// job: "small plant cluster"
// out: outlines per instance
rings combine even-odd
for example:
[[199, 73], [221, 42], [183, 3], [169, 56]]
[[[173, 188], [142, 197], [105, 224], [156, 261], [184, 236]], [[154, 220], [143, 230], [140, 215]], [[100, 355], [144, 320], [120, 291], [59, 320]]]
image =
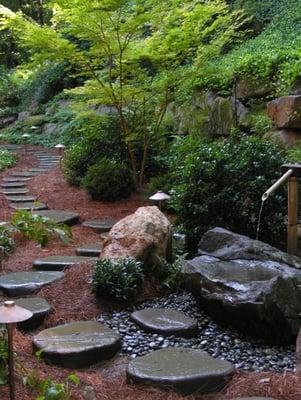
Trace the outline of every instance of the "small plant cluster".
[[0, 385], [6, 384], [7, 380], [7, 371], [8, 353], [8, 346], [5, 331], [3, 328], [2, 330], [0, 325]]
[[14, 249], [15, 245], [15, 243], [11, 236], [10, 235], [9, 231], [3, 226], [0, 226], [0, 260], [7, 257]]
[[63, 224], [56, 223], [50, 219], [35, 214], [31, 214], [29, 211], [23, 210], [17, 210], [12, 217], [11, 222], [14, 227], [19, 232], [27, 239], [35, 241], [42, 246], [46, 246], [51, 238], [58, 238], [65, 243], [69, 243], [71, 235], [71, 231], [69, 227]]
[[95, 267], [92, 280], [93, 292], [97, 297], [101, 297], [113, 299], [120, 302], [124, 302], [133, 298], [141, 286], [144, 277], [143, 273], [142, 264], [134, 259], [129, 257], [116, 261], [112, 261], [105, 259], [98, 261]]
[[11, 167], [16, 164], [17, 159], [16, 155], [6, 150], [2, 149], [0, 151], [0, 171], [4, 170], [7, 168]]

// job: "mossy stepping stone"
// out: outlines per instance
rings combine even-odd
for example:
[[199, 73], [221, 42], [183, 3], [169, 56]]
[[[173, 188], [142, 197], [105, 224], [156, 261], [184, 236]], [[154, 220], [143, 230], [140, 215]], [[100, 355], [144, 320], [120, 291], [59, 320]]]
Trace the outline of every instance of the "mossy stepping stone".
[[91, 228], [95, 230], [99, 233], [107, 232], [111, 230], [114, 225], [120, 220], [116, 219], [111, 219], [107, 218], [109, 219], [102, 219], [88, 220], [84, 221], [82, 225], [85, 227]]
[[76, 254], [80, 256], [91, 257], [99, 257], [103, 246], [102, 246], [100, 242], [95, 242], [97, 243], [93, 243], [85, 244], [80, 247], [76, 249]]
[[3, 182], [25, 182], [30, 180], [31, 179], [30, 177], [26, 177], [24, 178], [11, 176], [10, 178], [10, 176], [5, 178], [4, 177]]
[[44, 330], [33, 338], [33, 345], [36, 350], [42, 350], [41, 356], [47, 361], [68, 368], [79, 368], [86, 367], [99, 362], [110, 359], [116, 354], [120, 347], [120, 336], [115, 332], [101, 323], [90, 321], [81, 321], [67, 324]]
[[5, 182], [1, 183], [1, 187], [6, 189], [9, 188], [21, 188], [26, 187], [26, 183], [24, 182], [16, 181], [18, 182]]
[[145, 309], [133, 312], [131, 315], [132, 320], [142, 327], [146, 331], [150, 332], [159, 333], [166, 336], [173, 335], [184, 337], [190, 337], [196, 334], [198, 329], [198, 324], [196, 320], [187, 316], [181, 312], [172, 309], [152, 308]]
[[1, 194], [10, 195], [24, 195], [30, 192], [29, 191], [27, 188], [7, 188], [5, 189], [1, 189], [0, 192]]
[[33, 262], [33, 267], [38, 270], [51, 271], [59, 271], [67, 267], [70, 267], [83, 262], [87, 261], [87, 257], [77, 256], [50, 256], [44, 258], [38, 259]]
[[38, 175], [38, 173], [36, 172], [25, 171], [21, 171], [19, 172], [15, 172], [11, 174], [11, 176], [23, 178], [30, 177], [34, 177]]
[[25, 298], [19, 298], [14, 300], [16, 304], [22, 307], [31, 311], [33, 315], [30, 319], [25, 321], [18, 324], [18, 327], [25, 330], [31, 330], [36, 328], [43, 323], [47, 315], [51, 313], [52, 308], [48, 302], [44, 299], [39, 297], [27, 297]]
[[31, 202], [36, 201], [37, 198], [34, 196], [30, 195], [10, 196], [5, 195], [6, 199], [11, 202], [16, 203]]
[[4, 293], [9, 296], [20, 296], [30, 294], [34, 292], [44, 286], [54, 282], [64, 277], [64, 273], [51, 271], [52, 272], [40, 271], [27, 271], [25, 272], [18, 272], [12, 273], [5, 275], [0, 276], [0, 290], [3, 290]]
[[36, 202], [23, 202], [18, 203], [11, 203], [10, 205], [13, 209], [20, 210], [47, 210], [48, 208], [48, 206], [42, 203]]
[[72, 212], [68, 211], [54, 210], [47, 210], [43, 211], [39, 211], [32, 213], [34, 214], [42, 216], [51, 219], [57, 223], [63, 223], [71, 226], [79, 222], [79, 214]]
[[160, 387], [172, 388], [180, 393], [189, 394], [195, 393], [204, 394], [220, 391], [226, 385], [234, 371], [234, 367], [227, 361], [223, 360], [215, 359], [207, 353], [197, 349], [179, 348], [168, 348], [155, 351], [144, 356], [137, 358], [130, 362], [127, 368], [127, 377], [129, 382], [148, 384]]

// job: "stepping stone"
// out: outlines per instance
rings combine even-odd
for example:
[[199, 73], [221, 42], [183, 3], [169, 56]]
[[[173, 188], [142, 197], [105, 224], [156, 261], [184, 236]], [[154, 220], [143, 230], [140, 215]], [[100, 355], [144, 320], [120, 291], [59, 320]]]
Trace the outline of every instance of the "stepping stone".
[[18, 203], [11, 203], [10, 206], [11, 207], [14, 209], [19, 210], [34, 210], [32, 211], [39, 210], [47, 210], [48, 208], [48, 206], [42, 203], [36, 202], [22, 202]]
[[133, 312], [131, 315], [132, 320], [142, 327], [146, 331], [156, 333], [167, 336], [173, 335], [183, 337], [190, 337], [196, 334], [198, 329], [198, 324], [196, 320], [187, 316], [181, 312], [172, 309], [152, 308], [145, 309]]
[[39, 215], [53, 220], [58, 223], [63, 223], [71, 226], [79, 222], [79, 214], [72, 212], [68, 211], [54, 210], [45, 210], [47, 211], [42, 211], [34, 212], [33, 214]]
[[21, 188], [26, 187], [26, 183], [24, 182], [16, 181], [18, 182], [5, 182], [1, 183], [1, 187], [4, 188]]
[[94, 229], [95, 231], [99, 233], [106, 232], [110, 231], [113, 226], [120, 220], [116, 219], [112, 219], [103, 219], [87, 220], [83, 222], [82, 226]]
[[21, 195], [19, 196], [5, 196], [8, 201], [15, 203], [31, 202], [36, 201], [37, 198], [35, 196], [29, 195]]
[[12, 177], [14, 176], [10, 177], [10, 176], [5, 178], [4, 177], [3, 182], [25, 182], [30, 180], [32, 178], [28, 177], [24, 178], [18, 177]]
[[0, 226], [5, 227], [8, 231], [14, 233], [19, 231], [9, 222], [0, 222]]
[[86, 260], [90, 258], [78, 256], [50, 256], [44, 258], [38, 259], [33, 262], [33, 265], [34, 269], [48, 271], [58, 271], [62, 270], [67, 267], [70, 267], [83, 262], [88, 261]]
[[60, 272], [32, 271], [26, 271], [24, 272], [18, 272], [12, 273], [5, 275], [0, 276], [0, 290], [3, 290], [4, 293], [9, 296], [18, 296], [27, 295], [32, 293], [44, 286], [54, 282], [64, 277], [64, 272]]
[[22, 195], [30, 193], [28, 192], [30, 191], [26, 188], [9, 188], [5, 189], [1, 189], [0, 192], [1, 194], [10, 195]]
[[230, 399], [233, 400], [275, 400], [275, 399], [268, 397], [270, 398], [264, 397], [242, 397], [244, 398], [240, 398]]
[[80, 256], [91, 257], [99, 257], [103, 246], [102, 246], [100, 242], [95, 243], [85, 244], [80, 247], [76, 249], [76, 254]]
[[10, 175], [16, 177], [22, 177], [20, 178], [27, 177], [34, 177], [38, 175], [38, 173], [36, 172], [23, 171], [19, 172], [15, 172]]
[[28, 170], [30, 172], [43, 173], [48, 171], [50, 169], [48, 168], [32, 168]]
[[67, 324], [44, 330], [32, 338], [35, 350], [42, 350], [41, 356], [46, 362], [50, 362], [68, 368], [79, 368], [86, 367], [99, 362], [110, 359], [116, 354], [120, 347], [121, 340], [119, 335], [111, 329], [100, 323], [92, 321], [81, 321]]
[[42, 298], [36, 297], [28, 297], [26, 298], [19, 298], [14, 300], [17, 305], [26, 309], [30, 310], [33, 314], [33, 315], [30, 319], [17, 324], [20, 329], [29, 330], [35, 329], [42, 324], [47, 315], [52, 312], [52, 308], [46, 300]]
[[155, 351], [144, 356], [137, 358], [130, 362], [127, 368], [127, 377], [130, 382], [148, 384], [161, 387], [172, 388], [181, 393], [186, 394], [190, 394], [194, 393], [205, 394], [220, 391], [227, 383], [234, 371], [234, 368], [228, 361], [215, 359], [207, 353], [197, 349], [179, 348], [168, 348]]

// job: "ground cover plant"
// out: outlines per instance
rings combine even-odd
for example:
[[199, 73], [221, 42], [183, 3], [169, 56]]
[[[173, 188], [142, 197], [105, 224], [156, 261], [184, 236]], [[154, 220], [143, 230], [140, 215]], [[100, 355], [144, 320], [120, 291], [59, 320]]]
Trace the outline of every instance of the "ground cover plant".
[[6, 150], [1, 149], [0, 152], [0, 171], [13, 166], [16, 162], [17, 158], [14, 154]]

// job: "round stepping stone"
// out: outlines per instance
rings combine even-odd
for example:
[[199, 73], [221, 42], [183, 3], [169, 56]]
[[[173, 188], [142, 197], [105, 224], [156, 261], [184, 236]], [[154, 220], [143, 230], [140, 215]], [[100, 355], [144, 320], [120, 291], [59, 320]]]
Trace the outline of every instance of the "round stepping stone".
[[37, 198], [35, 196], [27, 195], [22, 195], [18, 196], [5, 196], [8, 201], [15, 203], [20, 203], [27, 202], [32, 201], [30, 202], [36, 201]]
[[52, 308], [46, 300], [42, 298], [36, 297], [29, 297], [25, 298], [19, 298], [14, 300], [17, 305], [31, 311], [34, 315], [28, 320], [18, 323], [18, 327], [25, 330], [31, 330], [36, 328], [41, 325], [46, 317], [52, 310]]
[[96, 219], [94, 220], [88, 220], [84, 221], [82, 225], [85, 227], [91, 228], [95, 230], [99, 233], [107, 232], [111, 230], [111, 228], [120, 220], [116, 219]]
[[43, 350], [41, 356], [47, 361], [68, 368], [82, 368], [112, 358], [116, 354], [120, 347], [120, 336], [114, 331], [102, 324], [92, 321], [81, 321], [67, 324], [44, 330], [33, 338], [33, 344], [36, 350]]
[[130, 382], [149, 384], [161, 387], [172, 388], [179, 392], [186, 394], [196, 393], [205, 394], [220, 391], [227, 383], [234, 371], [233, 367], [228, 361], [215, 359], [207, 353], [197, 349], [179, 348], [168, 348], [155, 351], [144, 356], [137, 358], [130, 362], [127, 368], [127, 377]]
[[196, 334], [198, 329], [198, 324], [196, 320], [187, 316], [181, 312], [172, 309], [152, 308], [145, 309], [133, 312], [131, 315], [132, 320], [142, 327], [146, 331], [150, 332], [159, 333], [164, 336], [174, 335], [184, 337], [190, 337]]
[[19, 210], [47, 210], [48, 208], [48, 206], [42, 203], [36, 202], [21, 202], [19, 203], [13, 203], [9, 205], [14, 209]]
[[12, 273], [5, 275], [0, 276], [0, 290], [3, 290], [4, 293], [9, 296], [20, 296], [30, 294], [34, 292], [44, 286], [54, 282], [64, 277], [64, 272], [60, 272], [32, 271], [27, 271], [25, 272], [18, 272]]
[[91, 257], [99, 257], [103, 246], [102, 246], [100, 242], [95, 243], [85, 244], [80, 247], [76, 249], [76, 254], [80, 256]]
[[51, 271], [59, 271], [67, 267], [70, 267], [83, 262], [87, 261], [87, 257], [75, 256], [50, 256], [44, 258], [38, 259], [33, 262], [33, 267], [38, 270]]
[[21, 195], [29, 193], [29, 190], [26, 188], [9, 188], [7, 189], [1, 189], [0, 192], [1, 194], [10, 195]]
[[3, 179], [3, 182], [25, 182], [30, 180], [32, 178], [27, 177], [25, 178], [15, 177], [11, 176], [13, 177], [7, 177]]
[[71, 226], [79, 222], [79, 214], [72, 212], [68, 211], [54, 210], [46, 210], [44, 211], [40, 211], [32, 213], [38, 215], [39, 215], [53, 220], [58, 223], [63, 223]]
[[5, 182], [1, 183], [1, 187], [4, 188], [21, 188], [26, 187], [26, 183], [24, 182], [16, 181], [18, 182]]

